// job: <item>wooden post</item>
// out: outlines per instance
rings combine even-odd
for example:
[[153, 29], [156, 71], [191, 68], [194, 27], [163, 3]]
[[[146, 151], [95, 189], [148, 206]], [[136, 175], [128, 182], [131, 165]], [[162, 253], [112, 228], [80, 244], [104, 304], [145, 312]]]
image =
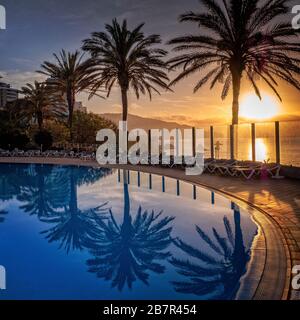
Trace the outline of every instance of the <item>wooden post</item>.
[[196, 185], [193, 185], [193, 199], [196, 200], [197, 198], [197, 189]]
[[214, 129], [212, 125], [210, 128], [210, 139], [211, 155], [211, 159], [214, 159], [215, 155], [214, 154]]
[[252, 123], [251, 126], [251, 137], [252, 153], [252, 161], [256, 161], [256, 130], [255, 123]]
[[213, 192], [211, 192], [211, 201], [212, 205], [215, 205], [215, 193]]
[[138, 187], [142, 186], [141, 185], [141, 175], [140, 177], [141, 174], [139, 170], [138, 172]]
[[275, 138], [276, 154], [276, 163], [279, 164], [280, 164], [281, 160], [280, 153], [281, 153], [280, 146], [280, 123], [281, 122], [277, 121], [275, 123]]
[[148, 131], [148, 162], [150, 159], [150, 163], [148, 164], [151, 164], [152, 157], [151, 156], [151, 152], [152, 146], [151, 144], [152, 140], [151, 142], [152, 137], [151, 130], [150, 128]]
[[230, 135], [229, 133], [230, 137], [230, 158], [232, 161], [235, 157], [234, 150], [235, 152], [234, 143], [235, 145], [234, 132], [234, 125], [230, 125]]
[[192, 149], [193, 147], [192, 151], [193, 157], [196, 157], [196, 129], [194, 126], [192, 129]]

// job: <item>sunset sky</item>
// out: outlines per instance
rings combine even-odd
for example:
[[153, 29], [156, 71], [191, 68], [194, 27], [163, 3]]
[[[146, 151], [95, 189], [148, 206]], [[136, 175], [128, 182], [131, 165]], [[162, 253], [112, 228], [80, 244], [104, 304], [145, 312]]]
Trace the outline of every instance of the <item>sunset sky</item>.
[[[177, 19], [180, 14], [190, 10], [198, 11], [200, 7], [199, 0], [84, 0], [0, 0], [0, 4], [5, 6], [7, 11], [7, 31], [0, 31], [0, 73], [3, 77], [3, 81], [7, 82], [18, 88], [34, 80], [42, 80], [43, 78], [35, 72], [43, 61], [52, 59], [52, 53], [57, 52], [61, 49], [72, 50], [80, 48], [82, 40], [88, 37], [92, 31], [103, 31], [105, 23], [111, 22], [112, 18], [127, 19], [131, 27], [143, 22], [147, 23], [144, 30], [146, 34], [157, 33], [161, 35], [164, 42], [178, 35], [197, 32], [197, 28], [193, 25], [187, 24], [179, 24]], [[220, 96], [220, 87], [211, 91], [206, 87], [193, 95], [193, 85], [199, 76], [195, 75], [174, 87], [174, 93], [164, 93], [160, 96], [155, 96], [151, 103], [146, 97], [137, 101], [134, 96], [130, 96], [130, 113], [146, 117], [161, 118], [165, 120], [172, 120], [183, 123], [191, 123], [196, 120], [218, 121], [223, 123], [230, 120], [231, 112], [231, 95], [222, 103]], [[284, 84], [283, 84], [280, 91], [283, 99], [283, 105], [274, 98], [270, 103], [274, 113], [282, 119], [286, 117], [300, 116], [300, 93]], [[89, 110], [98, 113], [121, 112], [119, 92], [116, 87], [110, 98], [106, 100], [95, 98], [88, 102], [85, 94], [77, 99], [82, 100]], [[244, 82], [242, 92], [242, 101], [252, 90], [249, 83]], [[272, 92], [268, 89], [264, 89], [265, 94], [272, 96]]]

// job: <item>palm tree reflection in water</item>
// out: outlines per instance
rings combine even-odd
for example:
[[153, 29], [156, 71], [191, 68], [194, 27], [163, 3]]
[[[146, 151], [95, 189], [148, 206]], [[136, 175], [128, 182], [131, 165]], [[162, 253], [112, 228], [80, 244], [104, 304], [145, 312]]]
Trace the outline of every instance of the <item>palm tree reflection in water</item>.
[[70, 167], [68, 171], [64, 176], [68, 181], [62, 184], [68, 189], [64, 190], [68, 195], [63, 211], [57, 213], [49, 217], [45, 217], [42, 221], [49, 223], [55, 224], [55, 226], [43, 232], [50, 243], [57, 241], [61, 243], [59, 248], [64, 248], [68, 254], [70, 250], [83, 250], [87, 247], [93, 246], [98, 236], [98, 228], [95, 222], [96, 216], [106, 212], [108, 212], [106, 207], [107, 203], [104, 203], [97, 207], [83, 211], [78, 208], [77, 185], [88, 182], [96, 181], [101, 177], [109, 173], [106, 169], [98, 170], [89, 169], [91, 170], [88, 172], [82, 171], [83, 168]]
[[5, 216], [8, 212], [4, 210], [0, 210], [0, 223], [4, 222]]
[[[177, 293], [184, 294], [193, 294], [202, 299], [229, 299], [234, 297], [238, 289], [241, 276], [245, 273], [247, 263], [250, 258], [250, 252], [244, 244], [241, 226], [241, 215], [238, 207], [234, 205], [234, 230], [227, 217], [223, 218], [226, 234], [224, 238], [214, 227], [212, 235], [207, 234], [197, 225], [196, 230], [203, 242], [198, 249], [178, 238], [174, 239], [171, 235], [174, 217], [164, 216], [162, 212], [147, 211], [139, 207], [136, 214], [132, 215], [128, 181], [129, 175], [127, 171], [123, 172], [124, 177], [123, 181], [124, 203], [122, 222], [117, 221], [112, 210], [108, 208], [108, 203], [103, 203], [96, 207], [85, 210], [79, 209], [77, 191], [78, 187], [84, 184], [92, 184], [113, 172], [108, 169], [99, 169], [76, 167], [57, 167], [29, 165], [11, 169], [10, 180], [0, 175], [0, 196], [2, 203], [16, 197], [21, 203], [20, 207], [23, 211], [35, 216], [41, 221], [52, 226], [42, 232], [50, 243], [56, 242], [68, 253], [75, 250], [86, 250], [92, 257], [87, 261], [88, 271], [95, 274], [98, 278], [111, 282], [111, 286], [121, 291], [126, 287], [131, 289], [134, 283], [140, 281], [148, 285], [150, 273], [163, 274], [168, 260], [173, 265], [178, 273], [177, 279], [171, 283]], [[4, 221], [7, 212], [4, 207], [0, 211], [0, 223]], [[177, 249], [190, 258], [181, 258], [173, 249]], [[212, 252], [207, 254], [207, 245]], [[196, 199], [196, 188], [192, 197]], [[216, 202], [212, 192], [212, 203]], [[165, 180], [162, 188], [165, 190]]]
[[230, 223], [226, 215], [223, 219], [226, 232], [226, 237], [222, 237], [215, 228], [212, 229], [214, 240], [208, 235], [197, 225], [196, 230], [201, 239], [213, 250], [214, 256], [205, 253], [203, 249], [194, 247], [177, 238], [174, 241], [175, 246], [190, 256], [193, 260], [179, 259], [172, 257], [170, 260], [171, 264], [176, 267], [178, 273], [188, 278], [186, 281], [176, 281], [172, 282], [176, 291], [181, 293], [192, 294], [205, 298], [214, 299], [233, 299], [239, 287], [239, 280], [246, 271], [246, 267], [247, 263], [250, 259], [250, 250], [245, 249], [241, 225], [241, 218], [239, 208], [234, 205], [234, 221], [235, 227], [234, 234]]
[[134, 219], [131, 214], [129, 192], [127, 179], [128, 173], [124, 170], [124, 206], [123, 221], [120, 225], [117, 223], [111, 210], [107, 219], [99, 219], [97, 220], [101, 236], [94, 248], [90, 251], [95, 257], [87, 261], [90, 272], [96, 273], [97, 277], [102, 278], [112, 283], [112, 287], [117, 287], [120, 292], [126, 284], [131, 289], [134, 282], [139, 280], [148, 285], [149, 271], [159, 274], [163, 274], [165, 267], [157, 262], [171, 257], [170, 252], [166, 250], [172, 242], [171, 238], [172, 226], [169, 225], [175, 218], [167, 216], [162, 218], [162, 211], [157, 214], [153, 211], [150, 213], [140, 207]]
[[53, 203], [53, 197], [57, 190], [55, 185], [53, 182], [53, 175], [51, 166], [44, 166], [29, 166], [27, 170], [25, 170], [24, 174], [26, 177], [27, 184], [22, 186], [20, 194], [17, 195], [17, 199], [23, 203], [20, 207], [25, 212], [31, 215], [36, 215], [42, 222], [45, 217], [51, 217], [55, 212], [55, 206]]

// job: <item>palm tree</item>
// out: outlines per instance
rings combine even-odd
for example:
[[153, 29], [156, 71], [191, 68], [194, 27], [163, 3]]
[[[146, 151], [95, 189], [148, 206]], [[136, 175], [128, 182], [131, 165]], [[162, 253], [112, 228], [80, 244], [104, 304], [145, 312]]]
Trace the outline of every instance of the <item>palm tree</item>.
[[[99, 239], [90, 250], [94, 257], [88, 260], [89, 271], [96, 274], [97, 277], [112, 281], [112, 287], [116, 287], [121, 291], [124, 287], [126, 283], [131, 290], [133, 282], [138, 279], [147, 285], [149, 276], [147, 271], [151, 271], [157, 273], [164, 273], [164, 267], [156, 261], [167, 259], [171, 254], [166, 250], [172, 242], [171, 237], [172, 227], [168, 225], [175, 219], [169, 216], [161, 218], [162, 212], [155, 214], [153, 211], [150, 213], [139, 208], [137, 214], [133, 220], [130, 211], [130, 200], [128, 186], [125, 178], [124, 183], [124, 208], [123, 221], [120, 226], [116, 221], [110, 209], [110, 217], [98, 217], [97, 221], [99, 228]], [[124, 178], [128, 174], [124, 172]]]
[[128, 92], [131, 87], [138, 100], [141, 94], [148, 94], [151, 100], [152, 92], [160, 93], [157, 88], [168, 89], [168, 77], [166, 73], [166, 64], [162, 59], [166, 56], [167, 52], [159, 48], [153, 47], [161, 43], [161, 39], [159, 35], [155, 35], [145, 36], [142, 30], [144, 24], [141, 24], [131, 31], [128, 29], [126, 19], [121, 26], [115, 18], [111, 25], [105, 25], [106, 32], [96, 32], [92, 33], [91, 38], [84, 40], [83, 50], [88, 51], [99, 67], [99, 75], [98, 80], [93, 89], [93, 93], [103, 86], [107, 91], [107, 96], [109, 97], [114, 84], [118, 84], [121, 90], [123, 113], [123, 121], [127, 121], [128, 113]]
[[61, 95], [61, 97], [66, 99], [68, 110], [68, 123], [72, 140], [72, 130], [74, 106], [76, 101], [76, 95], [81, 92], [89, 89], [93, 83], [95, 75], [95, 69], [91, 59], [83, 60], [83, 56], [78, 50], [72, 53], [62, 50], [59, 55], [53, 54], [57, 63], [53, 63], [45, 61], [42, 65], [42, 71], [39, 72], [49, 77], [48, 84]]
[[242, 76], [246, 76], [253, 87], [256, 94], [261, 98], [261, 94], [256, 80], [261, 78], [273, 91], [281, 101], [277, 88], [278, 84], [277, 78], [285, 81], [294, 87], [300, 90], [300, 84], [296, 77], [299, 75], [300, 71], [298, 54], [300, 49], [299, 41], [296, 39], [297, 31], [293, 29], [290, 22], [281, 22], [289, 11], [288, 0], [269, 0], [262, 2], [258, 0], [222, 0], [218, 1], [210, 0], [200, 0], [204, 11], [201, 13], [189, 12], [180, 16], [180, 22], [194, 22], [200, 27], [200, 35], [186, 35], [173, 39], [168, 43], [175, 45], [174, 51], [183, 53], [169, 61], [173, 68], [182, 67], [183, 71], [172, 81], [171, 85], [197, 72], [204, 71], [194, 89], [195, 93], [209, 81], [212, 90], [218, 82], [223, 83], [222, 99], [225, 99], [229, 92], [231, 85], [233, 89], [232, 118], [232, 124], [238, 124], [239, 100]]
[[191, 260], [185, 259], [180, 259], [173, 257], [170, 260], [171, 264], [175, 266], [180, 274], [188, 278], [188, 281], [174, 281], [173, 283], [177, 292], [188, 294], [193, 294], [204, 297], [208, 297], [211, 299], [229, 299], [233, 298], [239, 287], [239, 280], [246, 271], [246, 266], [250, 258], [250, 250], [245, 248], [241, 226], [241, 221], [239, 208], [235, 205], [234, 214], [235, 231], [233, 232], [231, 225], [226, 215], [223, 220], [226, 233], [226, 237], [222, 237], [214, 227], [213, 232], [214, 240], [208, 235], [197, 225], [196, 230], [201, 239], [210, 247], [215, 255], [211, 255], [198, 248], [192, 246], [179, 239], [174, 240], [174, 245], [194, 259]]
[[20, 98], [20, 99], [15, 100], [7, 103], [7, 107], [5, 111], [1, 110], [1, 130], [5, 129], [9, 131], [12, 131], [16, 129], [16, 128], [20, 128], [26, 130], [29, 126], [30, 121], [32, 118], [32, 114], [30, 111], [29, 104], [24, 98]]
[[60, 107], [56, 102], [55, 96], [51, 92], [48, 85], [45, 83], [40, 83], [35, 80], [34, 84], [27, 84], [24, 88], [23, 86], [21, 92], [25, 97], [24, 101], [27, 109], [28, 107], [28, 111], [37, 121], [40, 132], [43, 128], [43, 124], [45, 117], [55, 116], [59, 117], [66, 111]]

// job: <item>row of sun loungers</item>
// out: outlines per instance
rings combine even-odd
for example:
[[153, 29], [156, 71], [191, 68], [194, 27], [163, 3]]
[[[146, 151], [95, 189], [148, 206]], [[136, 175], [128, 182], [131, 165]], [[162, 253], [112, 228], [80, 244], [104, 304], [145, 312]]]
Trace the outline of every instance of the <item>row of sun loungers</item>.
[[[246, 161], [242, 162], [234, 160], [225, 160], [207, 159], [204, 163], [204, 172], [212, 174], [218, 174], [223, 176], [238, 177], [242, 177], [249, 180], [255, 177], [270, 177], [276, 179], [284, 178], [280, 174], [281, 167], [280, 164], [274, 164]], [[0, 157], [33, 157], [56, 158], [63, 158], [80, 159], [86, 161], [96, 160], [96, 154], [89, 152], [79, 152], [60, 150], [62, 151], [51, 150], [42, 152], [38, 150], [32, 150], [24, 151], [16, 149], [12, 151], [9, 151], [0, 149]], [[170, 164], [158, 164], [158, 166], [162, 166], [168, 168], [186, 168], [186, 165], [176, 164], [173, 157], [171, 157]]]
[[[212, 174], [218, 174], [223, 176], [238, 177], [242, 177], [248, 180], [256, 177], [265, 178], [270, 177], [274, 179], [280, 179], [285, 178], [280, 175], [281, 168], [281, 164], [274, 164], [258, 162], [248, 161], [226, 160], [207, 159], [204, 163], [204, 172]], [[188, 166], [185, 164], [178, 164], [174, 161], [174, 157], [170, 156], [170, 163], [164, 164], [160, 162], [157, 166], [168, 168], [175, 168], [184, 169]]]
[[276, 179], [280, 179], [284, 177], [280, 175], [281, 165], [279, 164], [275, 164], [256, 162], [241, 162], [234, 160], [220, 160], [210, 159], [205, 161], [205, 171], [211, 174], [219, 174], [225, 176], [238, 177], [242, 177], [249, 180], [255, 177], [266, 177], [264, 178], [270, 177]]
[[25, 151], [16, 149], [12, 151], [2, 150], [0, 148], [0, 157], [34, 157], [55, 158], [69, 158], [85, 160], [86, 161], [90, 160], [94, 160], [97, 158], [96, 157], [95, 153], [82, 152], [66, 151], [61, 151], [51, 150], [42, 152], [38, 150], [31, 150]]

